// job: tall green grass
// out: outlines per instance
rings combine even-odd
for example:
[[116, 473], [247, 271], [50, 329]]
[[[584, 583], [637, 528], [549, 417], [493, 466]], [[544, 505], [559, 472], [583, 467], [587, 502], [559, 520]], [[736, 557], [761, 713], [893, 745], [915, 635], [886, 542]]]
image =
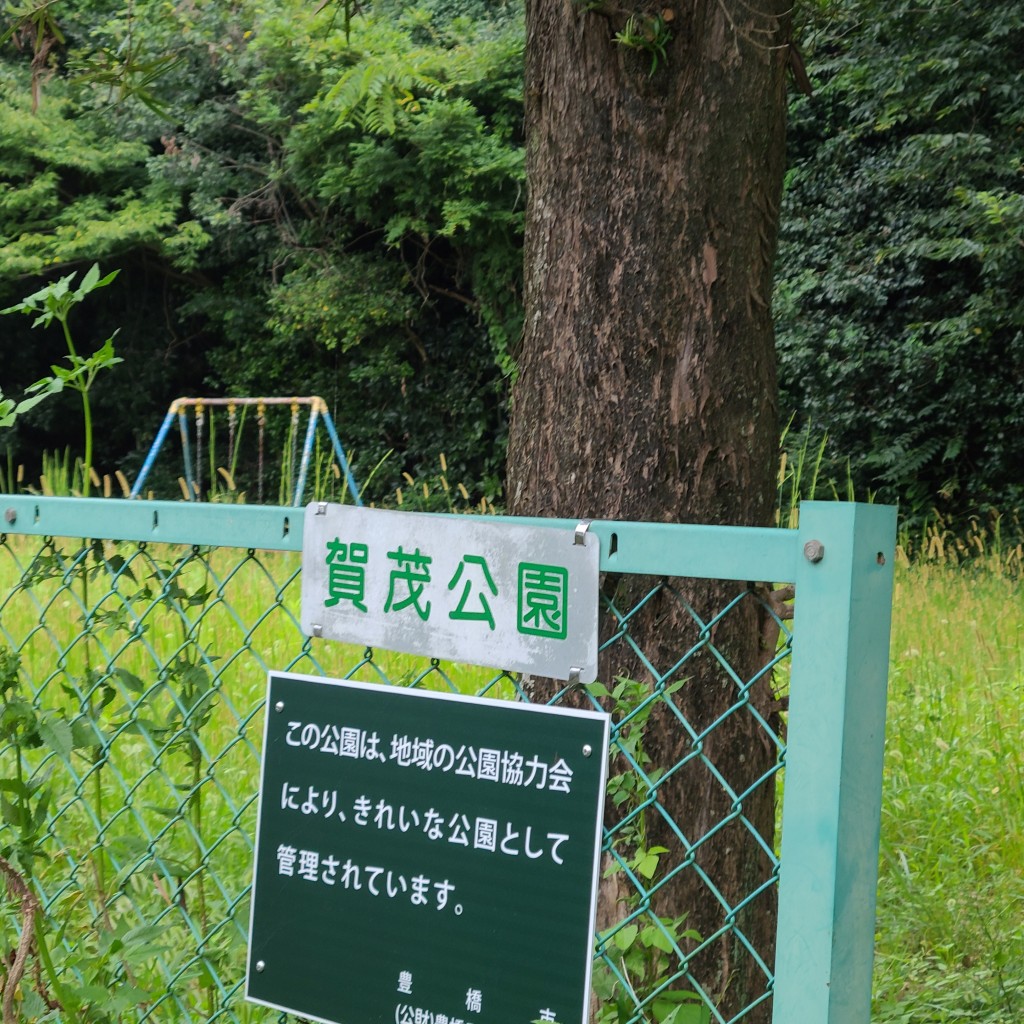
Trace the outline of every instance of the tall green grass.
[[[896, 577], [878, 913], [874, 1024], [1013, 1024], [1024, 1019], [1024, 600], [1019, 548], [1000, 546], [994, 533], [980, 530], [960, 541], [936, 529], [908, 560], [905, 537]], [[300, 655], [293, 617], [298, 614], [297, 556], [265, 553], [246, 561], [239, 552], [217, 552], [208, 567], [198, 560], [182, 570], [180, 585], [189, 594], [210, 587], [211, 597], [191, 609], [192, 622], [184, 626], [178, 613], [157, 604], [146, 621], [145, 642], [126, 644], [115, 601], [98, 607], [92, 653], [115, 652], [118, 665], [149, 683], [156, 678], [159, 663], [189, 635], [209, 651], [218, 675], [218, 698], [200, 736], [228, 800], [207, 800], [202, 827], [208, 843], [240, 824], [251, 829], [254, 754], [260, 740], [259, 706], [265, 685], [265, 666], [310, 671], [314, 666]], [[494, 675], [468, 666], [426, 664], [420, 659], [380, 653], [364, 663], [362, 650], [313, 640], [309, 651], [326, 673], [365, 679], [389, 679], [474, 693]], [[54, 668], [52, 638], [40, 628], [40, 608], [24, 590], [13, 596], [16, 555], [23, 565], [40, 546], [38, 538], [8, 538], [7, 556], [0, 559], [0, 641], [32, 636], [21, 652], [28, 678], [45, 679]], [[54, 628], [66, 628], [64, 666], [79, 678], [87, 672], [87, 646], [69, 638], [81, 628], [81, 610], [72, 594], [52, 578], [32, 588]], [[128, 763], [122, 769], [127, 787], [138, 786], [137, 801], [159, 807], [182, 800], [159, 777], [140, 782], [155, 755], [141, 735], [120, 733]], [[187, 861], [194, 839], [169, 828], [160, 846], [168, 859]], [[240, 928], [222, 931], [225, 961], [240, 958], [245, 908], [236, 908]], [[104, 713], [110, 725], [124, 720], [132, 695], [119, 694]], [[236, 890], [249, 870], [244, 852], [230, 863]], [[248, 645], [261, 653], [258, 659], [237, 656]], [[174, 894], [154, 892], [147, 896], [170, 904]], [[511, 694], [511, 682], [500, 682], [503, 697]], [[135, 570], [141, 584], [146, 566], [138, 564]], [[65, 701], [53, 684], [50, 699]], [[247, 807], [240, 820], [232, 808]]]
[[[490, 684], [489, 695], [511, 697], [515, 689], [509, 677], [480, 669], [303, 638], [299, 630], [299, 556], [294, 554], [125, 545], [9, 537], [0, 542], [0, 652], [16, 652], [24, 694], [67, 725], [51, 732], [60, 744], [33, 744], [19, 752], [0, 744], [0, 791], [10, 792], [11, 772], [54, 786], [47, 827], [35, 841], [40, 863], [34, 882], [52, 923], [53, 945], [65, 965], [78, 964], [122, 930], [158, 929], [161, 956], [129, 966], [157, 1021], [210, 1019], [224, 998], [233, 1008], [244, 968], [247, 902], [243, 895], [251, 873], [256, 791], [267, 669], [288, 670], [475, 693]], [[18, 941], [17, 913], [0, 897], [0, 948], [16, 948]], [[30, 986], [20, 989], [24, 1019], [37, 1019], [38, 1002]], [[107, 984], [76, 966], [65, 967], [82, 984]], [[11, 840], [6, 804], [0, 827], [0, 850]]]
[[896, 577], [883, 809], [874, 1020], [879, 1024], [1014, 1023], [1024, 1019], [1024, 604], [1024, 593], [1013, 550], [994, 549], [964, 562], [957, 543], [932, 544], [932, 555], [901, 567]]

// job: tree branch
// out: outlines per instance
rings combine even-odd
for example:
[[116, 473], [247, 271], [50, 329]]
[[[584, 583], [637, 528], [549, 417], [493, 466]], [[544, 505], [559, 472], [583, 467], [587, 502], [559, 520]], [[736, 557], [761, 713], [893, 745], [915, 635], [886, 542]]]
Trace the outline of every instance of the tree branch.
[[32, 947], [36, 916], [40, 908], [38, 900], [29, 888], [22, 875], [4, 858], [0, 856], [0, 872], [5, 876], [9, 892], [21, 901], [21, 935], [14, 959], [2, 985], [3, 996], [2, 1007], [3, 1024], [17, 1024], [17, 1016], [14, 1011], [14, 997], [25, 971], [25, 967]]

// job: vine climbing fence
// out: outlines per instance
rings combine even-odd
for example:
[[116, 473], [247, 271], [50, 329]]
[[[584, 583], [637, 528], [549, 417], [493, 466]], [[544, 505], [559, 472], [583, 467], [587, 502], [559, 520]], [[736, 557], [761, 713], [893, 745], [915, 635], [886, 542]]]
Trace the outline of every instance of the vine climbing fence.
[[[584, 693], [537, 689], [515, 675], [306, 638], [299, 629], [301, 512], [294, 508], [6, 497], [0, 538], [0, 856], [9, 894], [1, 915], [4, 1018], [34, 1020], [57, 1014], [84, 1021], [258, 1021], [279, 1015], [242, 1001], [265, 683], [271, 669], [504, 698], [586, 702], [612, 712], [610, 784], [604, 831], [605, 885], [616, 899], [602, 910], [595, 942], [593, 1019], [600, 1022], [866, 1024], [869, 1006], [894, 534], [894, 510], [875, 506], [806, 503], [793, 530], [595, 522], [604, 574], [634, 586], [604, 588], [604, 650], [628, 649], [637, 677], [604, 680]], [[738, 719], [769, 754], [766, 770], [740, 785], [713, 754], [714, 735]], [[755, 672], [738, 671], [717, 639], [754, 602], [771, 646]], [[714, 661], [729, 697], [714, 721], [689, 721], [684, 698], [699, 659]], [[695, 766], [720, 789], [713, 821], [677, 817], [667, 792]], [[632, 627], [654, 605], [671, 605], [690, 625], [650, 650], [640, 648]], [[670, 888], [683, 882], [704, 888], [714, 912], [700, 927], [661, 912]], [[706, 852], [727, 833], [734, 856], [751, 865], [743, 893], [721, 884]], [[644, 731], [656, 720], [679, 731], [673, 761], [661, 764]], [[715, 608], [694, 605], [684, 580], [723, 580]], [[746, 979], [739, 1004], [713, 950], [730, 949], [730, 972]], [[767, 794], [782, 810], [766, 831], [750, 811]], [[645, 823], [658, 818], [672, 839], [663, 847], [644, 846]], [[778, 915], [772, 943], [760, 944], [751, 922]], [[425, 1011], [430, 1024], [458, 1024], [457, 1018]], [[464, 1011], [465, 1023], [504, 1018]]]

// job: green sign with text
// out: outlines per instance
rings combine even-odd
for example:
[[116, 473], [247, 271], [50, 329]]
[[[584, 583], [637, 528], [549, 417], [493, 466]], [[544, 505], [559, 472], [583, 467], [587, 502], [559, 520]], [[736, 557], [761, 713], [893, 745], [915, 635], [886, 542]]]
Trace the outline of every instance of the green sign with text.
[[252, 1001], [334, 1024], [530, 1024], [534, 1021], [586, 1024], [608, 740], [606, 714], [273, 673], [269, 682], [245, 997]]

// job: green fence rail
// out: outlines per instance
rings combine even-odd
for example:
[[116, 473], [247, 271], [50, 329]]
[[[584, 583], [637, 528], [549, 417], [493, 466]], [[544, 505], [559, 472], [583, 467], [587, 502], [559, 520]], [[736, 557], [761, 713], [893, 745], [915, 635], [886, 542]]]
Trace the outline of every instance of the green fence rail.
[[5, 496], [0, 524], [0, 856], [9, 894], [0, 921], [4, 1019], [255, 1022], [279, 1015], [242, 999], [264, 694], [269, 670], [605, 708], [613, 717], [594, 983], [593, 1020], [669, 1024], [867, 1024], [869, 1014], [895, 512], [880, 506], [805, 502], [797, 530], [596, 522], [603, 571], [602, 684], [579, 691], [513, 675], [307, 638], [298, 629], [303, 515], [296, 509]]

